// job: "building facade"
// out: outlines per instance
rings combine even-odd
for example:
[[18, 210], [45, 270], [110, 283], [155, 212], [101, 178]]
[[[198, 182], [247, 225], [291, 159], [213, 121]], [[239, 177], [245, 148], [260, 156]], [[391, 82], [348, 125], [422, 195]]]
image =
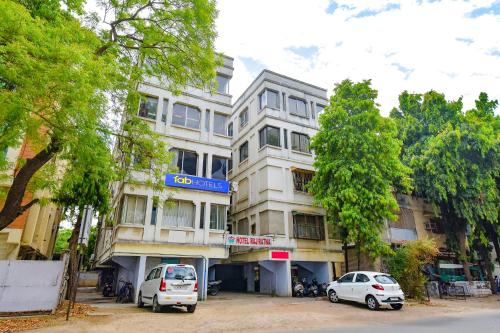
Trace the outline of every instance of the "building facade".
[[[35, 204], [18, 217], [6, 228], [0, 231], [0, 260], [11, 260], [22, 259], [26, 260], [43, 259], [51, 259], [53, 253], [55, 242], [62, 213], [62, 209], [54, 204], [39, 205]], [[35, 154], [28, 142], [25, 141], [17, 147], [10, 147], [0, 152], [3, 156], [0, 157], [6, 159], [9, 168], [5, 173], [5, 177], [0, 182], [0, 186], [7, 191], [12, 184], [13, 178], [19, 167], [19, 160], [33, 157]], [[48, 191], [39, 191], [35, 193], [26, 192], [22, 203], [23, 205], [35, 198], [50, 197]], [[5, 204], [0, 198], [0, 209]]]
[[237, 190], [232, 195], [230, 230], [233, 235], [263, 236], [272, 238], [272, 246], [231, 246], [229, 258], [215, 268], [212, 277], [223, 280], [227, 274], [242, 281], [243, 286], [231, 286], [237, 290], [288, 296], [292, 294], [292, 280], [307, 278], [310, 282], [314, 277], [320, 282], [327, 282], [340, 273], [340, 264], [343, 260], [340, 243], [334, 233], [328, 230], [323, 209], [314, 205], [312, 196], [308, 194], [305, 186], [313, 174], [313, 155], [309, 148], [309, 140], [318, 131], [318, 117], [327, 103], [326, 90], [264, 69], [234, 104], [229, 130], [232, 137], [232, 165], [229, 175], [230, 180], [237, 185]]
[[[162, 193], [155, 193], [146, 184], [140, 185], [121, 182], [113, 184], [113, 215], [101, 226], [95, 260], [98, 268], [114, 267], [116, 281], [124, 280], [133, 282], [136, 291], [151, 269], [159, 263], [175, 263], [192, 264], [196, 268], [199, 281], [199, 293], [202, 300], [206, 294], [206, 284], [209, 266], [229, 256], [225, 245], [227, 217], [230, 201], [227, 170], [231, 152], [231, 139], [228, 134], [228, 124], [231, 113], [231, 96], [228, 89], [233, 70], [233, 58], [223, 57], [223, 66], [217, 69], [218, 89], [214, 94], [193, 88], [188, 88], [181, 94], [176, 96], [162, 87], [158, 81], [152, 78], [138, 88], [142, 96], [137, 115], [150, 125], [152, 129], [162, 137], [175, 155], [173, 163], [177, 168], [177, 173], [166, 177], [166, 184], [172, 187]], [[133, 176], [137, 180], [147, 176], [138, 174]]]

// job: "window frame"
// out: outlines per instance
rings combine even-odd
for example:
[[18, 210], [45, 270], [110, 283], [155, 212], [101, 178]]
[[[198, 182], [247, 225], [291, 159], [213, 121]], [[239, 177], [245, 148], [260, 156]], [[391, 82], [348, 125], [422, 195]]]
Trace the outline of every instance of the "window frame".
[[[216, 91], [221, 94], [228, 95], [229, 95], [229, 86], [231, 78], [228, 76], [223, 74], [217, 73], [216, 76], [217, 86]], [[219, 90], [220, 87], [218, 79], [220, 77], [224, 78], [227, 80], [226, 89], [223, 91]]]
[[[122, 207], [122, 214], [120, 222], [120, 224], [127, 225], [137, 225], [144, 226], [145, 224], [147, 208], [147, 203], [148, 199], [147, 196], [137, 195], [126, 194], [125, 197], [124, 203]], [[136, 223], [137, 209], [137, 199], [139, 198], [144, 199], [144, 205], [143, 218], [141, 223]], [[134, 198], [135, 199], [133, 216], [133, 223], [129, 223], [127, 222], [129, 204], [129, 200], [130, 198]]]
[[[288, 109], [290, 114], [298, 117], [308, 119], [309, 117], [307, 105], [307, 103], [305, 99], [297, 97], [292, 95], [293, 96], [288, 96]], [[304, 103], [304, 107], [305, 115], [299, 114], [298, 112], [294, 112], [293, 109], [292, 105], [294, 105], [294, 104], [291, 100], [299, 101]], [[297, 111], [296, 102], [295, 104], [295, 108]]]
[[[140, 118], [149, 120], [154, 121], [156, 121], [158, 115], [159, 97], [145, 94], [144, 94], [140, 96], [138, 112], [137, 111], [137, 116]], [[149, 110], [146, 110], [146, 114], [145, 116], [140, 114], [141, 110], [141, 107], [143, 103], [143, 102], [145, 98], [147, 102], [149, 98], [150, 99], [155, 99], [156, 101], [156, 107], [154, 115], [154, 117], [150, 117], [149, 114], [150, 116]]]
[[[210, 214], [209, 229], [211, 230], [224, 231], [226, 230], [227, 222], [227, 206], [223, 205], [215, 204], [211, 203], [213, 204], [210, 204]], [[217, 228], [213, 228], [212, 212], [214, 211], [214, 207], [215, 205], [216, 218], [215, 223], [215, 227]], [[223, 217], [222, 221], [222, 223], [219, 218], [221, 213], [218, 208], [222, 208], [223, 211], [222, 216]], [[222, 225], [220, 225], [220, 221]], [[223, 228], [218, 228], [221, 227]]]
[[[170, 149], [171, 153], [172, 151], [176, 152], [176, 156], [174, 160], [171, 162], [175, 162], [174, 166], [177, 166], [179, 174], [183, 174], [188, 175], [197, 176], [199, 156], [198, 156], [197, 152], [178, 148], [174, 148]], [[184, 167], [184, 160], [185, 152], [193, 153], [196, 157], [196, 163], [194, 169], [195, 169], [195, 173], [194, 174], [184, 173], [183, 171]], [[181, 167], [178, 166], [180, 153], [181, 151], [183, 154], [182, 163]]]
[[[325, 239], [324, 216], [319, 215], [297, 213], [293, 215], [293, 234], [294, 238], [299, 239], [303, 239], [319, 241], [324, 241]], [[298, 217], [303, 217], [303, 221], [299, 224]], [[310, 219], [314, 218], [314, 225], [312, 225]], [[315, 235], [313, 235], [310, 231], [314, 231]]]
[[[248, 141], [244, 141], [239, 147], [239, 162], [240, 164], [245, 161], [248, 160], [249, 154], [249, 143]], [[242, 159], [242, 147], [245, 146], [246, 148], [246, 154], [245, 158]]]
[[[162, 216], [161, 228], [185, 229], [195, 229], [196, 223], [196, 206], [193, 201], [185, 200], [179, 200], [173, 199], [175, 200], [168, 200], [164, 201], [164, 205], [163, 209]], [[192, 213], [191, 225], [189, 226], [183, 225], [179, 225], [179, 208], [181, 204], [182, 203], [187, 203], [191, 204], [193, 210]], [[165, 216], [166, 211], [170, 209], [167, 205], [169, 205], [169, 202], [174, 202], [176, 206], [175, 205], [176, 211], [176, 225], [168, 224], [166, 223]]]
[[[266, 125], [259, 130], [259, 148], [263, 148], [265, 146], [269, 146], [281, 148], [281, 137], [280, 139], [281, 133], [281, 129], [278, 127], [272, 126], [270, 125]], [[277, 145], [270, 143], [269, 144], [268, 135], [268, 129], [278, 130], [277, 140], [278, 139]], [[265, 142], [263, 142], [263, 137], [265, 140]], [[264, 133], [264, 136], [261, 134]]]
[[[185, 128], [196, 130], [201, 130], [201, 111], [198, 107], [180, 102], [177, 102], [173, 104], [171, 123], [174, 126], [179, 126]], [[184, 119], [183, 117], [184, 122], [183, 124], [179, 124], [174, 121], [174, 119], [179, 118], [175, 116], [176, 112], [176, 108], [177, 104], [184, 107]], [[198, 112], [199, 118], [200, 119], [189, 118], [188, 115], [188, 110], [189, 108], [194, 110]], [[188, 120], [194, 121], [195, 119], [198, 123], [197, 127], [188, 126]]]
[[[276, 90], [268, 88], [264, 88], [258, 96], [259, 98], [259, 110], [261, 111], [266, 107], [277, 110], [280, 110], [280, 92]], [[269, 105], [268, 101], [269, 99], [267, 95], [268, 91], [276, 94], [276, 105], [272, 106]], [[265, 102], [263, 102], [263, 98], [265, 95]]]
[[306, 186], [312, 179], [314, 175], [314, 172], [308, 170], [296, 169], [292, 171], [292, 176], [294, 191], [295, 191], [308, 194], [309, 193], [306, 188]]
[[[211, 177], [212, 179], [227, 180], [228, 172], [228, 158], [221, 156], [216, 155], [212, 155], [211, 172]], [[216, 159], [225, 161], [225, 177], [224, 179], [218, 178], [214, 178], [214, 160], [216, 160]]]
[[[240, 129], [246, 126], [249, 122], [249, 110], [247, 106], [245, 109], [240, 112], [238, 116], [239, 120], [239, 127]], [[246, 122], [242, 122], [242, 116], [243, 115], [247, 115], [243, 118], [245, 121]]]
[[[311, 154], [310, 145], [310, 139], [309, 135], [302, 133], [292, 131], [291, 134], [291, 150], [295, 152], [298, 152], [307, 154]], [[299, 149], [294, 149], [294, 136], [298, 136]], [[307, 142], [307, 146], [303, 148], [303, 138], [305, 138]], [[304, 143], [305, 145], [305, 140]]]
[[[214, 114], [213, 119], [214, 117], [213, 126], [213, 133], [217, 135], [229, 136], [228, 135], [228, 122], [229, 118], [226, 114], [218, 112], [214, 112]], [[223, 128], [224, 132], [222, 133], [216, 131], [216, 123], [217, 117], [223, 117], [224, 119], [224, 124]]]

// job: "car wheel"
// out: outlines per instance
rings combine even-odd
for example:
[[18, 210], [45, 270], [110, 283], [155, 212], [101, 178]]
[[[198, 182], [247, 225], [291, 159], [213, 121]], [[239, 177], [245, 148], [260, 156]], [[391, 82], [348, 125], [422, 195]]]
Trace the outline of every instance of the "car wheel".
[[142, 293], [140, 292], [138, 296], [137, 305], [138, 308], [142, 308], [144, 307], [144, 303], [142, 299]]
[[160, 313], [161, 311], [161, 307], [158, 303], [158, 300], [156, 294], [153, 299], [153, 304], [152, 311], [155, 313]]
[[196, 308], [196, 304], [192, 305], [188, 305], [187, 308], [187, 312], [190, 313], [194, 313]]
[[338, 296], [334, 290], [330, 290], [328, 294], [328, 298], [330, 302], [334, 303], [338, 303], [339, 301], [339, 300]]
[[366, 303], [369, 309], [372, 310], [378, 310], [379, 308], [379, 304], [377, 300], [376, 300], [374, 296], [370, 295], [366, 297]]
[[395, 310], [401, 310], [403, 308], [403, 304], [390, 304], [391, 308]]

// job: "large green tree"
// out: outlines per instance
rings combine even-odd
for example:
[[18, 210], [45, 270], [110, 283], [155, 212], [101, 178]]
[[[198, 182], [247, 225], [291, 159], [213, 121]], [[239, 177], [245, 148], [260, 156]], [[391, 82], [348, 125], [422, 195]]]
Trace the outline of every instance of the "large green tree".
[[[0, 152], [7, 147], [17, 147], [25, 139], [34, 151], [34, 156], [20, 161], [12, 178], [12, 185], [3, 196], [4, 205], [0, 210], [0, 230], [8, 226], [14, 219], [40, 199], [35, 199], [23, 205], [22, 200], [27, 191], [33, 193], [40, 188], [49, 188], [54, 194], [61, 183], [57, 178], [56, 157], [69, 169], [78, 158], [92, 161], [93, 152], [86, 148], [87, 142], [103, 137], [109, 142], [112, 136], [123, 153], [115, 161], [114, 172], [120, 177], [131, 177], [131, 170], [146, 171], [155, 177], [151, 182], [156, 189], [161, 189], [164, 166], [170, 157], [165, 143], [143, 122], [135, 117], [140, 97], [137, 90], [140, 83], [152, 76], [160, 84], [175, 92], [186, 85], [213, 90], [215, 73], [219, 58], [214, 52], [215, 27], [214, 20], [216, 15], [215, 2], [210, 0], [174, 1], [131, 0], [127, 1], [106, 0], [98, 1], [104, 15], [84, 12], [85, 0], [17, 0], [0, 0]], [[4, 154], [0, 154], [0, 171], [15, 167], [7, 165]], [[123, 117], [122, 129], [110, 120]], [[131, 153], [136, 156], [140, 163], [131, 163]]]
[[329, 104], [319, 119], [319, 132], [312, 138], [311, 145], [316, 157], [314, 164], [316, 172], [308, 187], [314, 196], [316, 202], [325, 209], [328, 221], [344, 231], [345, 243], [357, 243], [362, 251], [375, 257], [390, 250], [381, 239], [381, 232], [386, 219], [395, 220], [399, 208], [393, 192], [395, 186], [406, 189], [410, 186], [409, 169], [402, 164], [399, 159], [401, 143], [397, 138], [397, 128], [392, 120], [381, 116], [376, 103], [377, 91], [372, 88], [370, 80], [357, 83], [346, 80], [336, 85]]
[[448, 246], [458, 254], [464, 265], [465, 273], [468, 279], [472, 279], [469, 268], [467, 232], [471, 231], [471, 235], [484, 229], [484, 236], [488, 235], [482, 225], [493, 226], [498, 222], [499, 202], [497, 182], [499, 169], [499, 146], [498, 117], [495, 117], [493, 111], [498, 103], [489, 100], [486, 94], [481, 94], [474, 110], [463, 112], [461, 99], [454, 101], [447, 101], [444, 95], [432, 91], [422, 95], [405, 92], [401, 94], [399, 109], [392, 110], [391, 117], [397, 121], [403, 145], [402, 159], [413, 171], [415, 193], [429, 200], [436, 208], [443, 219], [448, 241]]

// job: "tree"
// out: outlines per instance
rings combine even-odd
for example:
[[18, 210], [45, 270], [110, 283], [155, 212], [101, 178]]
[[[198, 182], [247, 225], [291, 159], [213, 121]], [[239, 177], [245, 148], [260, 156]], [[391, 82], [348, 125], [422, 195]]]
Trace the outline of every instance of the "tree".
[[410, 186], [409, 169], [400, 162], [399, 158], [401, 143], [397, 138], [397, 128], [392, 120], [381, 116], [375, 102], [377, 91], [372, 88], [370, 81], [355, 83], [345, 80], [336, 85], [329, 104], [319, 119], [320, 130], [312, 139], [311, 146], [316, 156], [314, 164], [316, 172], [308, 187], [309, 191], [314, 195], [315, 201], [325, 209], [328, 222], [345, 231], [345, 243], [357, 243], [362, 251], [374, 257], [389, 251], [389, 247], [381, 240], [380, 235], [386, 219], [395, 220], [398, 209], [398, 204], [392, 192], [396, 185], [406, 189]]
[[[207, 0], [166, 2], [143, 0], [119, 1], [109, 0], [99, 1], [105, 12], [104, 17], [84, 11], [84, 0], [15, 1], [0, 0], [0, 106], [0, 149], [17, 146], [25, 139], [35, 151], [34, 156], [20, 162], [13, 178], [12, 185], [5, 194], [5, 203], [0, 212], [0, 231], [39, 199], [22, 206], [24, 194], [42, 188], [58, 189], [56, 168], [49, 166], [58, 158], [63, 159], [70, 169], [76, 155], [90, 161], [92, 154], [84, 158], [86, 138], [100, 136], [114, 136], [123, 152], [122, 159], [117, 159], [114, 170], [121, 177], [130, 177], [132, 169], [146, 171], [154, 175], [153, 185], [160, 189], [163, 183], [162, 179], [163, 162], [169, 158], [166, 144], [143, 122], [135, 118], [140, 98], [137, 89], [141, 82], [150, 77], [175, 92], [185, 85], [206, 89], [214, 89], [215, 69], [220, 60], [214, 52], [215, 27], [214, 20], [216, 15], [215, 2]], [[110, 119], [123, 115], [123, 130], [118, 133]], [[132, 152], [144, 158], [142, 163], [131, 163]], [[5, 157], [1, 156], [0, 171], [6, 169]]]
[[427, 264], [432, 264], [439, 251], [435, 244], [432, 240], [419, 240], [408, 242], [395, 251], [394, 255], [387, 257], [386, 262], [390, 273], [400, 284], [402, 289], [407, 297], [414, 298], [422, 301], [425, 297], [425, 287], [426, 277], [423, 273], [423, 267]]
[[69, 245], [68, 241], [71, 236], [72, 230], [68, 228], [62, 228], [64, 229], [59, 229], [56, 240], [54, 249], [54, 253], [56, 254], [60, 254], [64, 251], [69, 249]]
[[[495, 224], [498, 220], [499, 208], [498, 188], [496, 182], [498, 178], [499, 145], [498, 136], [498, 119], [492, 115], [497, 102], [488, 100], [487, 95], [482, 94], [476, 104], [477, 108], [464, 114], [461, 100], [448, 102], [442, 94], [431, 91], [423, 95], [404, 93], [400, 96], [399, 110], [392, 110], [391, 115], [398, 124], [404, 145], [402, 159], [413, 171], [415, 193], [429, 200], [438, 210], [444, 223], [449, 248], [455, 251], [464, 265], [464, 270], [468, 280], [472, 279], [469, 268], [469, 261], [467, 257], [467, 230], [475, 231], [480, 220]], [[477, 117], [484, 112], [489, 113], [490, 117]], [[488, 111], [483, 110], [487, 107]]]

